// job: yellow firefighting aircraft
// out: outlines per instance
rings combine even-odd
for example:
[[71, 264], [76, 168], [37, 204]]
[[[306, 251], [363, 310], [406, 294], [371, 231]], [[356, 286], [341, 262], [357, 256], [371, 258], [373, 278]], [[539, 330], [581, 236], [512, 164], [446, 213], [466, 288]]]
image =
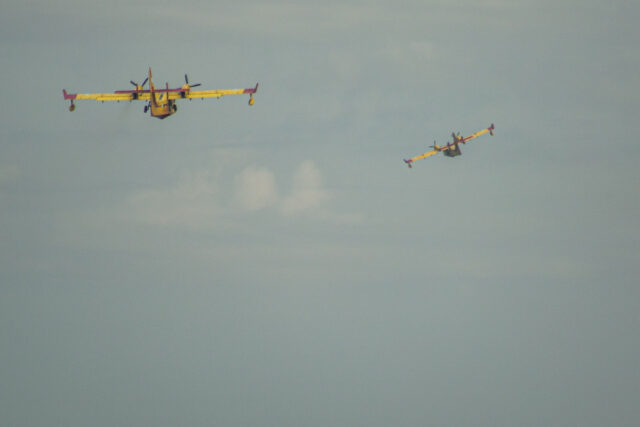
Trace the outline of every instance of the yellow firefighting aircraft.
[[[230, 95], [249, 94], [249, 105], [254, 105], [254, 100], [253, 95], [257, 92], [258, 84], [253, 88], [245, 89], [199, 90], [195, 91], [191, 89], [201, 85], [200, 83], [194, 84], [189, 84], [188, 77], [185, 73], [185, 84], [179, 88], [171, 89], [167, 83], [165, 89], [156, 89], [152, 81], [152, 75], [151, 68], [149, 68], [149, 74], [142, 84], [138, 84], [132, 81], [131, 84], [135, 86], [135, 90], [122, 90], [111, 93], [68, 94], [63, 88], [63, 98], [70, 101], [69, 111], [74, 111], [75, 107], [74, 100], [80, 100], [93, 99], [99, 101], [130, 101], [139, 100], [148, 102], [144, 107], [144, 112], [150, 111], [150, 115], [160, 119], [164, 119], [177, 111], [176, 101], [179, 99], [189, 99], [220, 98], [225, 95]], [[149, 81], [149, 89], [142, 88]]]
[[490, 135], [494, 136], [493, 132], [495, 128], [493, 123], [491, 126], [487, 128], [466, 137], [462, 137], [458, 134], [452, 133], [453, 141], [452, 143], [448, 143], [444, 146], [439, 146], [436, 144], [432, 145], [432, 150], [410, 159], [403, 159], [410, 169], [413, 162], [441, 152], [446, 156], [451, 157], [455, 157], [461, 155], [461, 151], [459, 145], [461, 143], [463, 144], [486, 133], [490, 133]]

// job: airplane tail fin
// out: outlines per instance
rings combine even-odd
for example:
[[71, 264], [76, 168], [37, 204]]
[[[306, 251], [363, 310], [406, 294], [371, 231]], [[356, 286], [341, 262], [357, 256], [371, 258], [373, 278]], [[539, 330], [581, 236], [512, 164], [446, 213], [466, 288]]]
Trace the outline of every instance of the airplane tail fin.
[[403, 159], [403, 160], [407, 165], [410, 168], [412, 168], [412, 163], [413, 161], [411, 159], [407, 160], [408, 159]]
[[490, 127], [488, 129], [491, 136], [495, 135], [494, 134], [494, 132], [493, 132], [495, 128], [493, 122]]
[[152, 81], [152, 74], [151, 67], [149, 67], [149, 73], [148, 77], [150, 94], [150, 103], [154, 103], [153, 104], [156, 108], [158, 105], [156, 101], [155, 94], [155, 87]]

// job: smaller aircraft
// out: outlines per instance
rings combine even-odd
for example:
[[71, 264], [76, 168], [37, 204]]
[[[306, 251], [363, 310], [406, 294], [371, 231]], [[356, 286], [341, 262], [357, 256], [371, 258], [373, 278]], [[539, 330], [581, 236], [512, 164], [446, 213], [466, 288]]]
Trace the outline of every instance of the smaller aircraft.
[[[185, 73], [185, 84], [178, 88], [169, 88], [168, 82], [165, 89], [156, 89], [153, 83], [151, 69], [150, 67], [148, 76], [141, 85], [131, 80], [131, 83], [136, 88], [132, 90], [121, 90], [110, 93], [105, 93], [69, 94], [63, 89], [63, 98], [70, 101], [69, 111], [74, 111], [75, 107], [74, 100], [80, 100], [93, 99], [99, 101], [132, 101], [137, 100], [146, 101], [143, 111], [145, 112], [150, 111], [150, 116], [163, 119], [173, 114], [177, 111], [176, 101], [179, 99], [189, 99], [220, 98], [225, 95], [230, 95], [249, 94], [249, 105], [254, 105], [254, 100], [253, 95], [257, 92], [258, 84], [253, 88], [240, 89], [198, 90], [190, 90], [194, 87], [200, 86], [200, 83], [194, 84], [190, 84], [187, 76]], [[148, 80], [149, 84], [149, 89], [143, 89]]]
[[458, 134], [452, 133], [453, 141], [452, 143], [448, 143], [444, 146], [439, 146], [436, 144], [432, 145], [432, 150], [410, 159], [403, 159], [410, 169], [413, 162], [441, 152], [446, 156], [451, 157], [455, 157], [462, 154], [459, 145], [461, 143], [463, 144], [486, 133], [490, 133], [490, 135], [494, 136], [493, 132], [495, 128], [493, 123], [491, 126], [487, 128], [466, 137], [462, 137]]

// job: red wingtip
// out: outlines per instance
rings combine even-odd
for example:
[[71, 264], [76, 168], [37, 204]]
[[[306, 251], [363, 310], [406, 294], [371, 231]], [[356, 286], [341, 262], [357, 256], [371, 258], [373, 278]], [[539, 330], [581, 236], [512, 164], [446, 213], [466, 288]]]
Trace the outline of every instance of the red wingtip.
[[76, 94], [68, 94], [64, 88], [63, 91], [63, 98], [66, 100], [72, 100], [76, 99]]

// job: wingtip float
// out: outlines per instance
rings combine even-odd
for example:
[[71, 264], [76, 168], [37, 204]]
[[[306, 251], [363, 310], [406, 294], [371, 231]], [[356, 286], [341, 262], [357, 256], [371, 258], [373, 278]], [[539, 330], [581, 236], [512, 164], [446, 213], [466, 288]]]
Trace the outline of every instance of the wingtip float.
[[455, 157], [462, 154], [460, 149], [459, 144], [465, 144], [469, 141], [482, 135], [488, 133], [493, 137], [495, 127], [493, 122], [489, 127], [468, 136], [462, 138], [459, 134], [452, 133], [453, 142], [450, 142], [443, 146], [440, 146], [435, 143], [431, 146], [432, 150], [426, 152], [410, 159], [403, 159], [409, 168], [412, 168], [414, 162], [421, 159], [437, 154], [441, 152], [448, 157]]
[[[150, 111], [152, 117], [163, 119], [177, 112], [176, 100], [181, 99], [189, 99], [220, 98], [226, 95], [236, 95], [249, 94], [249, 99], [248, 103], [251, 107], [255, 103], [254, 96], [258, 89], [258, 84], [253, 88], [239, 89], [191, 90], [195, 87], [202, 85], [200, 83], [190, 84], [186, 73], [185, 76], [185, 84], [178, 88], [170, 88], [167, 82], [164, 89], [156, 89], [153, 83], [151, 68], [149, 68], [148, 75], [141, 85], [133, 81], [129, 82], [136, 88], [131, 90], [118, 90], [112, 93], [69, 93], [63, 88], [63, 99], [70, 101], [69, 111], [74, 111], [76, 107], [74, 101], [78, 100], [115, 101], [132, 101], [136, 100], [145, 101], [144, 112]], [[148, 81], [148, 89], [143, 88]]]

